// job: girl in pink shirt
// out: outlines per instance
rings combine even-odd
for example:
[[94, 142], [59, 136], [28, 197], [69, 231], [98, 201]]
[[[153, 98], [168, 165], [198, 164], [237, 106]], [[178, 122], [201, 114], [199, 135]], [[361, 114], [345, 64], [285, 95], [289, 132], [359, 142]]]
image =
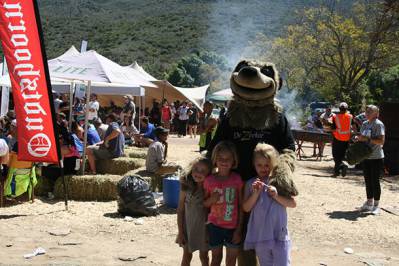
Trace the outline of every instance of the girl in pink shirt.
[[243, 183], [240, 176], [231, 170], [238, 166], [238, 156], [234, 144], [227, 141], [222, 141], [214, 149], [212, 155], [212, 160], [213, 166], [217, 168], [216, 172], [205, 179], [204, 186], [205, 199], [204, 203], [205, 207], [210, 208], [207, 222], [207, 226], [209, 237], [209, 244], [212, 254], [212, 266], [220, 265], [223, 258], [223, 246], [226, 246], [226, 257], [225, 266], [235, 266], [242, 236], [242, 221], [243, 216], [241, 211], [242, 191]]

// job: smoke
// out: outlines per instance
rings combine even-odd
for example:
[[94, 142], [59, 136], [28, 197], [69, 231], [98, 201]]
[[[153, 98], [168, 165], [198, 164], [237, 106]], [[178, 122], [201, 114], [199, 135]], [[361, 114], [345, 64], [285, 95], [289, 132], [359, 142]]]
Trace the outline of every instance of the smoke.
[[277, 97], [279, 103], [283, 106], [284, 112], [290, 124], [291, 128], [296, 129], [300, 129], [301, 127], [301, 123], [300, 123], [303, 118], [305, 114], [303, 107], [304, 106], [300, 99], [297, 98], [298, 94], [297, 90], [290, 90], [286, 87], [284, 87], [278, 92]]
[[272, 21], [279, 21], [279, 14], [271, 13], [268, 12], [268, 7], [272, 5], [273, 1], [269, 0], [257, 1], [259, 0], [249, 1], [232, 1], [218, 0], [211, 4], [211, 12], [208, 16], [208, 28], [207, 35], [204, 39], [204, 46], [208, 49], [216, 52], [222, 55], [227, 59], [228, 65], [231, 69], [236, 65], [238, 61], [244, 58], [254, 58], [258, 55], [251, 48], [251, 42], [255, 40], [257, 34], [261, 32], [267, 32], [274, 27]]

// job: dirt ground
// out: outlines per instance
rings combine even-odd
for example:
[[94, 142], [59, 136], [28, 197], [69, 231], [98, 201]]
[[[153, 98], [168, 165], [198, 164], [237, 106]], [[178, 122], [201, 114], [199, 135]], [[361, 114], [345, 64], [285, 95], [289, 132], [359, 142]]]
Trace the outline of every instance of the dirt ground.
[[[142, 218], [143, 224], [135, 224], [136, 221], [125, 221], [123, 216], [118, 215], [116, 202], [69, 202], [69, 211], [65, 211], [63, 201], [49, 201], [45, 199], [36, 199], [33, 204], [27, 203], [0, 209], [0, 265], [169, 265], [179, 265], [182, 251], [174, 242], [177, 231], [175, 210], [161, 207], [161, 215], [156, 217]], [[383, 210], [380, 216], [376, 216], [360, 213], [355, 209], [363, 203], [365, 196], [365, 190], [361, 172], [351, 169], [345, 178], [330, 178], [333, 164], [331, 156], [327, 155], [322, 162], [317, 162], [310, 156], [297, 163], [296, 180], [300, 193], [297, 199], [298, 207], [289, 211], [289, 227], [293, 242], [292, 265], [374, 265], [399, 265], [399, 217]], [[169, 160], [185, 165], [197, 154], [197, 141], [187, 137], [183, 139], [170, 136]], [[399, 207], [399, 190], [398, 177], [382, 182], [383, 193], [381, 203], [382, 208]], [[46, 249], [46, 254], [29, 259], [24, 259], [23, 255], [31, 252], [38, 247]], [[349, 247], [354, 250], [353, 254], [345, 254], [344, 249]], [[198, 258], [195, 254], [192, 265], [200, 265]], [[311, 155], [311, 150], [305, 149], [306, 154]], [[64, 237], [52, 235], [66, 233]], [[330, 147], [326, 147], [326, 153], [330, 153]], [[122, 259], [133, 260], [127, 262]]]

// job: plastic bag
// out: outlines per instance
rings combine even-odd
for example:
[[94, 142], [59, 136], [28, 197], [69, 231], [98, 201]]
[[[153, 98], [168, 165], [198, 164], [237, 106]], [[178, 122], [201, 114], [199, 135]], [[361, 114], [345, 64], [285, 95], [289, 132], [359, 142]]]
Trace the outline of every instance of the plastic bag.
[[152, 192], [148, 183], [142, 179], [139, 175], [124, 176], [118, 183], [117, 187], [118, 191], [118, 212], [124, 215], [135, 216], [154, 216], [159, 214]]
[[368, 143], [359, 141], [352, 144], [350, 144], [346, 152], [346, 156], [345, 157], [347, 161], [350, 165], [354, 165], [359, 163], [370, 156], [372, 152], [372, 148], [371, 147]]

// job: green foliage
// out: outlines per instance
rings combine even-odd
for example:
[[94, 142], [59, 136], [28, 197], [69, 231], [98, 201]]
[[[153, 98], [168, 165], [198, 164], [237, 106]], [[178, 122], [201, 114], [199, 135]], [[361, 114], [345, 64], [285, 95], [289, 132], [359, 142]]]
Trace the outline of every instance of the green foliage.
[[219, 85], [217, 87], [228, 82], [226, 80], [222, 80], [222, 77], [228, 76], [227, 72], [228, 70], [227, 63], [225, 58], [215, 53], [206, 51], [201, 51], [192, 54], [188, 56], [182, 58], [177, 64], [170, 72], [168, 76], [168, 81], [173, 84], [177, 86], [186, 87], [195, 87], [200, 86], [206, 84], [211, 84], [211, 89], [217, 84]]
[[[129, 65], [135, 60], [157, 79], [164, 79], [174, 66], [177, 61], [196, 50], [205, 49], [229, 57], [234, 49], [238, 53], [246, 47], [248, 41], [253, 39], [258, 32], [267, 33], [272, 36], [277, 35], [285, 24], [290, 21], [292, 12], [296, 9], [316, 3], [320, 0], [296, 0], [284, 1], [262, 0], [247, 1], [237, 0], [222, 1], [210, 0], [93, 0], [38, 0], [45, 37], [46, 50], [48, 58], [54, 58], [65, 52], [72, 44], [79, 48], [82, 39], [88, 40], [88, 49], [95, 49], [101, 54], [122, 65]], [[268, 9], [272, 5], [273, 13]]]
[[271, 45], [271, 49], [265, 56], [270, 57], [279, 65], [279, 69], [283, 69], [283, 74], [288, 81], [288, 86], [292, 88], [298, 88], [303, 95], [307, 95], [307, 89], [315, 90], [325, 99], [332, 102], [347, 101], [356, 111], [368, 93], [367, 87], [362, 83], [372, 69], [383, 70], [391, 66], [398, 54], [397, 46], [398, 40], [393, 37], [398, 36], [399, 21], [398, 15], [394, 10], [399, 2], [393, 2], [392, 6], [384, 5], [383, 1], [376, 1], [372, 3], [365, 1], [360, 1], [351, 8], [343, 12], [325, 6], [306, 9], [298, 13], [296, 23], [288, 26], [284, 35], [272, 41], [268, 40], [264, 41], [265, 45]]
[[372, 72], [367, 80], [367, 84], [369, 92], [369, 98], [374, 99], [377, 104], [378, 104], [384, 101], [394, 101], [399, 102], [399, 64], [388, 69], [384, 72], [380, 72], [374, 71]]

